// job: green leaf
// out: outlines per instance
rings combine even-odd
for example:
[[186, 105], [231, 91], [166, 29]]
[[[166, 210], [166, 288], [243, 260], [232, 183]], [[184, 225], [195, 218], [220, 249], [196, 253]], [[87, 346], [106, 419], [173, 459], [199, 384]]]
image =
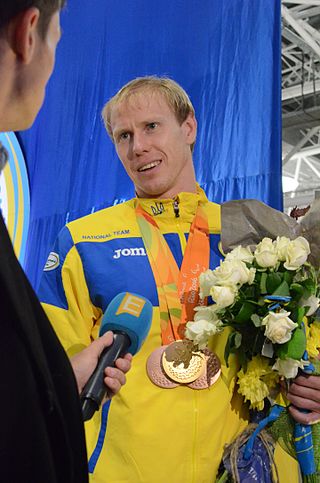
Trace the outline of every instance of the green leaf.
[[298, 294], [302, 295], [304, 291], [304, 287], [301, 284], [297, 283], [292, 283], [290, 286], [290, 290], [291, 290], [298, 293]]
[[288, 283], [284, 280], [283, 280], [281, 284], [278, 287], [272, 294], [272, 295], [285, 296], [290, 296], [290, 292]]
[[283, 279], [283, 275], [281, 273], [277, 272], [274, 272], [269, 274], [268, 273], [266, 283], [267, 293], [270, 294], [274, 292], [280, 285]]
[[261, 293], [263, 294], [267, 294], [267, 289], [266, 285], [267, 277], [267, 273], [263, 272], [262, 274], [261, 272], [260, 289]]
[[303, 285], [305, 289], [311, 293], [314, 293], [315, 289], [315, 283], [313, 279], [309, 278], [304, 281], [303, 280]]
[[285, 280], [288, 284], [290, 286], [293, 280], [294, 274], [295, 273], [290, 273], [289, 271], [285, 271], [283, 274], [283, 280]]
[[281, 359], [289, 358], [297, 360], [301, 359], [305, 351], [306, 347], [306, 337], [304, 329], [298, 328], [292, 333], [291, 339], [287, 342], [283, 344], [279, 344], [276, 351], [278, 356]]
[[302, 322], [306, 312], [309, 309], [306, 307], [297, 306], [292, 312], [290, 316], [290, 318], [300, 326]]
[[234, 332], [233, 332], [229, 334], [226, 344], [224, 354], [224, 356], [227, 367], [229, 367], [228, 360], [230, 355], [230, 351], [232, 340], [234, 336]]
[[241, 348], [242, 337], [241, 333], [235, 331], [229, 334], [225, 349], [225, 354], [224, 354], [227, 367], [229, 367], [228, 362], [229, 357], [231, 353], [235, 353], [240, 346]]
[[252, 344], [250, 348], [250, 352], [252, 355], [261, 354], [262, 348], [265, 340], [264, 331], [260, 330], [256, 331], [253, 332], [255, 332], [255, 336], [252, 342]]
[[256, 314], [252, 314], [251, 316], [251, 320], [255, 326], [256, 327], [260, 327], [262, 323], [262, 319]]
[[254, 312], [255, 310], [255, 306], [249, 302], [247, 301], [243, 303], [238, 313], [235, 317], [235, 321], [239, 323], [245, 322], [249, 320], [250, 320], [251, 316]]
[[[242, 294], [243, 292], [243, 298], [246, 300], [250, 299], [254, 299], [256, 298], [255, 293], [255, 289], [254, 285], [249, 286], [245, 285], [245, 289], [243, 286], [240, 291]], [[240, 296], [241, 298], [241, 295]]]
[[245, 373], [247, 370], [247, 364], [248, 360], [244, 350], [240, 350], [242, 349], [240, 347], [238, 354], [238, 359], [240, 367], [242, 368]]
[[303, 321], [303, 319], [305, 315], [308, 310], [308, 307], [298, 307], [297, 310], [298, 317], [297, 318], [297, 322], [300, 326]]

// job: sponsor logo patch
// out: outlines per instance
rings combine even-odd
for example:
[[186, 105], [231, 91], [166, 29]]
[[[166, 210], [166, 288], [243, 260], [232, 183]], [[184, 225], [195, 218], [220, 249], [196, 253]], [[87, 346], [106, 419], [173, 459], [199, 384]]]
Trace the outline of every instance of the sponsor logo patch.
[[56, 269], [59, 265], [60, 262], [58, 253], [52, 252], [49, 255], [44, 268], [44, 271], [50, 271]]
[[115, 259], [119, 259], [120, 257], [137, 256], [146, 256], [146, 252], [144, 248], [142, 247], [138, 247], [140, 248], [130, 248], [118, 249], [114, 250], [114, 253], [113, 258]]

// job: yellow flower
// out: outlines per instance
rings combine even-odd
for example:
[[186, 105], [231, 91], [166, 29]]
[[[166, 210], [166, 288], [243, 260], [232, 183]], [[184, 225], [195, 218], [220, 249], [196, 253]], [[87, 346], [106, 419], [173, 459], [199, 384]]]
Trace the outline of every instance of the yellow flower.
[[269, 389], [271, 389], [277, 387], [278, 384], [280, 379], [279, 373], [273, 370], [262, 377], [264, 382], [266, 383]]
[[319, 354], [320, 346], [320, 323], [318, 322], [313, 322], [309, 327], [306, 325], [307, 347], [307, 351], [310, 358], [317, 358]]
[[[245, 400], [250, 402], [250, 408], [260, 410], [264, 409], [264, 400], [269, 394], [269, 388], [276, 384], [274, 377], [270, 377], [273, 371], [267, 359], [260, 356], [255, 356], [248, 364], [245, 374], [242, 368], [238, 373], [238, 377], [239, 393], [244, 396]], [[267, 385], [266, 375], [268, 378], [271, 386]]]

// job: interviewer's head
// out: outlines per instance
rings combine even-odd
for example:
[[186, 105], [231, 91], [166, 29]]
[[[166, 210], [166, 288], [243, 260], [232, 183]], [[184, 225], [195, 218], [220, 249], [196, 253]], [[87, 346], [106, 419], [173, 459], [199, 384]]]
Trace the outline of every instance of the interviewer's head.
[[1, 87], [0, 98], [0, 131], [19, 130], [28, 128], [33, 122], [43, 102], [46, 85], [54, 66], [56, 46], [60, 38], [60, 24], [59, 13], [66, 0], [1, 0], [0, 7], [0, 83]]

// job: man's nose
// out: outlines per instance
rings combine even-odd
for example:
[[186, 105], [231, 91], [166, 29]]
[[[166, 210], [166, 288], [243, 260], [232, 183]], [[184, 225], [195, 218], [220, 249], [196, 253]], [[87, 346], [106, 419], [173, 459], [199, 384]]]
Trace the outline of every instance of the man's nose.
[[148, 151], [148, 144], [144, 134], [142, 133], [135, 133], [133, 137], [132, 146], [132, 150], [134, 154], [138, 156]]

